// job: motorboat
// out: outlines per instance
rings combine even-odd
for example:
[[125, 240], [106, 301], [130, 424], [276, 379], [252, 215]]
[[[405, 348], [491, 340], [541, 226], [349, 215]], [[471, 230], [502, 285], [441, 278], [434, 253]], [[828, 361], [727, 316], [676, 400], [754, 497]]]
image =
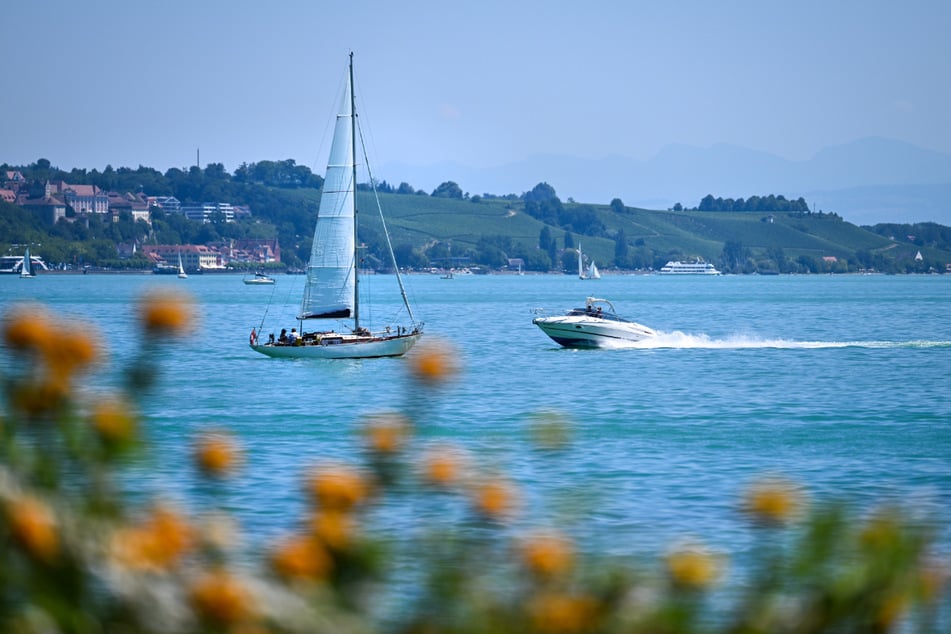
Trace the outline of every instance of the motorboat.
[[693, 262], [669, 261], [660, 269], [659, 273], [667, 275], [720, 275], [721, 273], [715, 268], [713, 264], [705, 262], [699, 258]]
[[261, 272], [256, 272], [252, 277], [248, 277], [244, 278], [244, 284], [251, 285], [271, 285], [275, 283], [274, 279]]
[[651, 328], [618, 316], [612, 303], [608, 299], [587, 297], [584, 308], [574, 308], [561, 315], [535, 317], [532, 323], [538, 327], [553, 340], [560, 345], [571, 348], [606, 348], [629, 342], [637, 342], [656, 337], [657, 333]]

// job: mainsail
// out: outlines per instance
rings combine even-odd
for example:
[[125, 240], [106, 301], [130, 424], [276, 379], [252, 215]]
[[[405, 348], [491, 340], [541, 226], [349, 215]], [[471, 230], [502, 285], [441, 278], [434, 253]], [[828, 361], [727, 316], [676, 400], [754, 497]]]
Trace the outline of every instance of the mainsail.
[[346, 318], [353, 316], [355, 297], [355, 202], [354, 164], [352, 100], [352, 86], [348, 78], [336, 123], [318, 211], [318, 215], [299, 319], [322, 318]]

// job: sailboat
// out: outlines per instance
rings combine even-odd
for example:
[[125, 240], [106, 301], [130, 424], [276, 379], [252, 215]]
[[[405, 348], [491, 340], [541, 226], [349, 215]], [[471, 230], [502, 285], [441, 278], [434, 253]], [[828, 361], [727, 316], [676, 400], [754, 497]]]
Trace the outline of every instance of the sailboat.
[[181, 252], [179, 250], [178, 255], [178, 278], [182, 279], [186, 279], [188, 277], [184, 270], [181, 256]]
[[23, 259], [20, 272], [20, 278], [31, 278], [35, 277], [35, 274], [30, 252], [29, 248], [27, 246]]
[[578, 269], [579, 279], [585, 280], [586, 279], [600, 279], [601, 275], [592, 258], [587, 269], [584, 268], [583, 263], [583, 257], [580, 243], [579, 241], [578, 250]]
[[[357, 176], [357, 136], [359, 132], [353, 78], [353, 53], [350, 53], [347, 82], [336, 122], [318, 211], [311, 255], [307, 266], [304, 291], [298, 316], [301, 333], [292, 328], [292, 336], [282, 341], [271, 336], [267, 342], [259, 343], [257, 334], [261, 329], [251, 331], [250, 348], [269, 357], [347, 359], [402, 356], [422, 337], [422, 324], [415, 321], [401, 278], [378, 199], [377, 203], [388, 248], [408, 320], [408, 325], [391, 325], [374, 332], [361, 323], [360, 279], [358, 263], [356, 190]], [[316, 320], [336, 320], [344, 324], [342, 332], [322, 326], [311, 331], [304, 328]]]

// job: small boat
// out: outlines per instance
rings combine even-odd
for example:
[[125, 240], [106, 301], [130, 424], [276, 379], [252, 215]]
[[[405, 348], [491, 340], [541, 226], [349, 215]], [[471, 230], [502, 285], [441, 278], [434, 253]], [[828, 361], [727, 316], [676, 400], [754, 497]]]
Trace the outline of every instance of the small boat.
[[262, 272], [256, 272], [253, 276], [244, 278], [243, 282], [247, 285], [271, 285], [275, 284], [275, 280]]
[[558, 344], [570, 348], [609, 348], [619, 343], [637, 342], [656, 337], [657, 333], [652, 329], [639, 323], [624, 319], [616, 314], [613, 304], [607, 299], [588, 297], [584, 308], [573, 308], [563, 315], [535, 317], [532, 323], [537, 326], [547, 335]]
[[704, 262], [702, 259], [698, 258], [693, 262], [668, 261], [666, 265], [660, 269], [659, 273], [667, 275], [719, 275], [721, 274], [712, 264]]
[[181, 279], [186, 279], [188, 276], [185, 271], [183, 265], [181, 255], [181, 251], [178, 254], [178, 273], [177, 277]]
[[[353, 56], [351, 52], [345, 90], [335, 125], [318, 211], [312, 249], [307, 268], [300, 310], [297, 316], [300, 334], [285, 341], [275, 340], [272, 333], [264, 344], [257, 341], [261, 328], [251, 330], [250, 343], [252, 350], [271, 357], [295, 358], [350, 359], [402, 356], [422, 337], [422, 324], [415, 321], [391, 246], [389, 254], [401, 295], [408, 325], [393, 323], [373, 331], [361, 323], [360, 270], [357, 264], [360, 259], [357, 241], [357, 221], [356, 204], [358, 119], [353, 86]], [[305, 330], [304, 326], [316, 321], [341, 323], [342, 333], [324, 326], [312, 331]], [[376, 200], [386, 244], [391, 245], [378, 196]], [[367, 182], [374, 183], [373, 175], [368, 173]]]
[[29, 247], [27, 247], [23, 258], [20, 273], [20, 278], [34, 278], [36, 274], [35, 274], [33, 262], [31, 256]]
[[593, 260], [591, 260], [589, 265], [586, 270], [583, 265], [583, 255], [581, 250], [581, 246], [579, 241], [578, 250], [578, 269], [579, 279], [585, 280], [586, 279], [600, 279], [600, 274]]

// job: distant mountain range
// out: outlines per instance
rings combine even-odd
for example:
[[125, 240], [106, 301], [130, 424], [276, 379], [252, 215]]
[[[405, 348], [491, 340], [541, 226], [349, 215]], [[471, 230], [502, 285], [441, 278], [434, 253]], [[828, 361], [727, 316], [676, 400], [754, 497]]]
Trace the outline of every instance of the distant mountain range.
[[734, 199], [773, 194], [795, 199], [803, 196], [813, 209], [834, 212], [855, 224], [934, 222], [951, 226], [951, 155], [924, 149], [907, 143], [875, 137], [823, 149], [807, 161], [792, 161], [767, 153], [721, 143], [707, 148], [671, 145], [647, 161], [619, 156], [590, 160], [567, 156], [540, 155], [499, 167], [474, 168], [455, 163], [425, 165], [387, 164], [384, 171], [417, 188], [430, 191], [443, 181], [454, 181], [469, 194], [522, 194], [541, 182], [550, 183], [562, 200], [605, 204], [618, 197], [627, 205], [652, 209], [668, 209], [678, 202], [687, 207], [695, 207], [704, 195]]

